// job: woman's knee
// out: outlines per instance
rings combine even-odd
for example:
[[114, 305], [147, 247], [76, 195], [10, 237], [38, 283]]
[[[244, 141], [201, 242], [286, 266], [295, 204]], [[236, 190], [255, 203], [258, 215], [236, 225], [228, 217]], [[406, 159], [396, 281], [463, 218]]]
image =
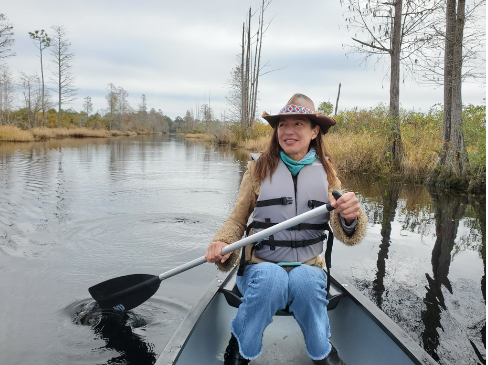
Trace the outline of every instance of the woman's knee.
[[326, 290], [327, 280], [327, 276], [323, 269], [317, 267], [306, 265], [302, 265], [297, 267], [290, 271], [289, 276], [289, 287], [290, 295], [296, 294], [297, 291], [301, 292], [316, 291]]
[[258, 290], [264, 294], [269, 294], [273, 293], [276, 295], [283, 295], [287, 296], [288, 284], [288, 276], [286, 271], [278, 265], [271, 263], [261, 263], [252, 265], [254, 267], [249, 267], [250, 275], [248, 282], [249, 287]]

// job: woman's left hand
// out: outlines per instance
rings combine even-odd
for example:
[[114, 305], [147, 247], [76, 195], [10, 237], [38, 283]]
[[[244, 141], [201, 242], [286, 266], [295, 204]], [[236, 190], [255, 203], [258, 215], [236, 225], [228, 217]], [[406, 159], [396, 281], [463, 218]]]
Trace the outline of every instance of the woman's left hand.
[[354, 193], [355, 192], [347, 192], [340, 197], [337, 201], [332, 195], [330, 198], [330, 202], [331, 206], [335, 208], [335, 212], [340, 214], [345, 220], [347, 225], [352, 224], [355, 218], [359, 216], [360, 207], [359, 202]]

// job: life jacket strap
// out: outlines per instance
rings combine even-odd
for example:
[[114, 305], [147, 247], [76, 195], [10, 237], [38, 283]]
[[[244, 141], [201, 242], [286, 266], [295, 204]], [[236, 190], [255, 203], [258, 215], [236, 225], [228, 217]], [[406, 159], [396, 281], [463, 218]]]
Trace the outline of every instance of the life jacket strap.
[[279, 198], [263, 200], [260, 200], [256, 202], [255, 207], [262, 207], [276, 205], [288, 205], [293, 203], [293, 198], [291, 197], [283, 197]]
[[[323, 231], [327, 229], [329, 224], [325, 223], [321, 224], [306, 223], [302, 223], [295, 226], [288, 228], [287, 230], [291, 231], [298, 230], [298, 231], [303, 230], [318, 230]], [[277, 223], [253, 221], [247, 226], [246, 231], [246, 236], [249, 235], [251, 229], [255, 228], [258, 229], [267, 229], [279, 223]]]
[[273, 247], [285, 247], [296, 248], [305, 247], [324, 241], [327, 237], [326, 233], [320, 236], [312, 239], [304, 240], [274, 240], [274, 238], [269, 240], [263, 240], [254, 245], [258, 251], [265, 245]]

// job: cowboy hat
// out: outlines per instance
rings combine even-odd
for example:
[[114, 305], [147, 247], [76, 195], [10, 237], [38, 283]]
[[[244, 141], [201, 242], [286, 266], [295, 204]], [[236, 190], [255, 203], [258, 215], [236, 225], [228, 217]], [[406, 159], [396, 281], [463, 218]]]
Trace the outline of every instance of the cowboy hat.
[[332, 118], [324, 114], [315, 111], [314, 102], [309, 98], [302, 94], [294, 94], [277, 115], [269, 115], [268, 113], [264, 112], [262, 116], [274, 129], [281, 117], [292, 115], [300, 115], [308, 118], [319, 126], [323, 134], [327, 133], [328, 129], [336, 124], [336, 121]]

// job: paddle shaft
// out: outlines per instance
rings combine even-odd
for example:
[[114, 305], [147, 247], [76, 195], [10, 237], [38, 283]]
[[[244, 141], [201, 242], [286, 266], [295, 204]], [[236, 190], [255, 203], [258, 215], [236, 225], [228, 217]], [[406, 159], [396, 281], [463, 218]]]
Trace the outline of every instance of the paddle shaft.
[[[264, 230], [242, 239], [224, 247], [221, 252], [222, 256], [226, 254], [255, 242], [262, 240], [278, 232], [297, 225], [334, 209], [329, 203], [323, 205], [273, 226]], [[205, 256], [200, 257], [159, 275], [161, 281], [207, 262]], [[340, 193], [334, 189], [333, 195], [337, 200], [340, 196]]]

